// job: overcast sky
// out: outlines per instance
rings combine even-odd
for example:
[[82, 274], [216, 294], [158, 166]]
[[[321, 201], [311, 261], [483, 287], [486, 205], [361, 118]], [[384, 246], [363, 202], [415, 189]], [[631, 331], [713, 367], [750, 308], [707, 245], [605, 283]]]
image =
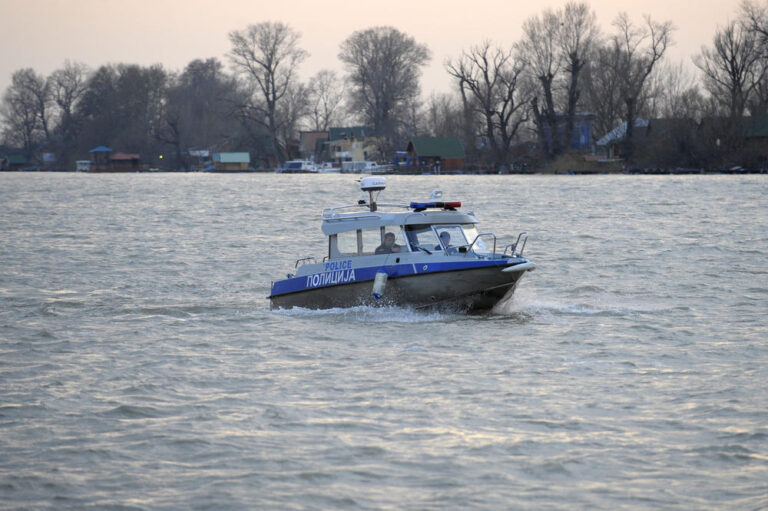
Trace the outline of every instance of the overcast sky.
[[[107, 63], [162, 64], [167, 70], [180, 71], [193, 59], [217, 57], [228, 66], [226, 55], [230, 48], [228, 33], [262, 21], [282, 21], [301, 33], [300, 45], [311, 54], [299, 71], [303, 81], [322, 68], [342, 70], [337, 57], [339, 44], [354, 31], [381, 25], [394, 26], [429, 47], [433, 57], [423, 76], [423, 92], [448, 92], [451, 83], [444, 69], [444, 62], [459, 55], [462, 50], [487, 39], [508, 47], [520, 38], [522, 21], [548, 7], [559, 9], [566, 1], [496, 0], [461, 1], [451, 0], [325, 0], [319, 1], [289, 0], [0, 0], [0, 92], [7, 90], [13, 71], [29, 66], [46, 76], [69, 60], [82, 62], [94, 68]], [[625, 11], [638, 23], [646, 13], [658, 21], [671, 20], [678, 29], [674, 36], [676, 43], [669, 53], [671, 60], [688, 62], [705, 45], [709, 45], [717, 28], [737, 16], [740, 0], [593, 0], [588, 3], [597, 14], [598, 23], [604, 32], [612, 31], [611, 23], [619, 12]]]

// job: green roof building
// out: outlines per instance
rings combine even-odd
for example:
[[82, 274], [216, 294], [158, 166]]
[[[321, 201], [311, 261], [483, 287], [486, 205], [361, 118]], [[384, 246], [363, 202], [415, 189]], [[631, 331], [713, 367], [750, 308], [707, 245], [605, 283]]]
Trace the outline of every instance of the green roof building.
[[250, 161], [250, 154], [247, 152], [221, 152], [219, 153], [214, 153], [212, 160], [216, 171], [225, 172], [231, 172], [246, 171], [249, 169]]
[[0, 167], [4, 170], [13, 170], [17, 171], [23, 168], [28, 165], [29, 161], [26, 157], [20, 154], [11, 154], [4, 157], [0, 156]]
[[419, 168], [430, 168], [440, 171], [454, 171], [463, 169], [465, 156], [465, 152], [460, 140], [458, 137], [436, 137], [422, 136], [420, 137], [415, 137], [408, 143], [407, 152], [409, 157]]
[[762, 116], [757, 116], [743, 117], [741, 121], [741, 131], [744, 137], [749, 138], [768, 138], [768, 116], [764, 115]]

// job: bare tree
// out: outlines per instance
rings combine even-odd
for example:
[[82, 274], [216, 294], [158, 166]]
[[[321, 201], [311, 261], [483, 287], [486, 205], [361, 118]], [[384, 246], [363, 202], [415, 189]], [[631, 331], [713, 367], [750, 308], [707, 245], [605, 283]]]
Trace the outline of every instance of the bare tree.
[[430, 60], [430, 52], [426, 46], [418, 43], [411, 37], [392, 27], [375, 27], [353, 33], [340, 46], [339, 58], [346, 66], [351, 87], [350, 94], [351, 106], [364, 113], [365, 121], [373, 124], [375, 130], [393, 143], [397, 135], [397, 116], [401, 113], [405, 115], [410, 101], [418, 97], [421, 68]]
[[37, 111], [43, 133], [44, 133], [46, 142], [51, 139], [52, 111], [51, 107], [53, 103], [52, 98], [50, 84], [43, 76], [33, 72], [24, 74], [25, 85], [28, 89], [34, 98]]
[[763, 6], [752, 0], [744, 0], [741, 5], [741, 16], [748, 28], [757, 34], [765, 51], [768, 52], [768, 1]]
[[556, 136], [557, 130], [556, 110], [553, 92], [553, 86], [556, 78], [561, 69], [562, 61], [558, 46], [560, 35], [560, 20], [555, 12], [551, 10], [545, 10], [540, 17], [534, 16], [526, 20], [523, 24], [523, 39], [516, 44], [517, 58], [526, 64], [526, 70], [534, 76], [540, 87], [540, 91], [543, 96], [543, 105], [539, 105], [538, 97], [534, 97], [532, 107], [540, 143], [550, 157], [560, 153], [559, 137]]
[[232, 104], [239, 103], [235, 97], [236, 85], [233, 78], [223, 73], [223, 66], [218, 59], [212, 58], [205, 60], [194, 60], [189, 63], [181, 74], [174, 78], [167, 91], [160, 120], [155, 126], [154, 135], [157, 139], [173, 148], [173, 160], [168, 163], [174, 168], [186, 168], [190, 164], [185, 151], [192, 148], [201, 149], [212, 149], [223, 139], [232, 140], [237, 133], [237, 122], [232, 119]]
[[4, 138], [10, 143], [21, 146], [25, 154], [28, 158], [32, 156], [36, 145], [43, 141], [47, 141], [49, 136], [48, 127], [48, 107], [50, 103], [50, 94], [43, 78], [35, 73], [30, 67], [15, 72], [12, 77], [12, 82], [3, 96], [2, 114], [6, 127]]
[[153, 159], [161, 152], [162, 145], [153, 135], [158, 125], [162, 120], [163, 103], [166, 97], [168, 74], [160, 65], [145, 67], [134, 65], [119, 64], [99, 67], [89, 78], [87, 90], [76, 107], [77, 122], [83, 123], [83, 128], [79, 135], [79, 150], [87, 150], [97, 145], [111, 145], [121, 150], [139, 153], [145, 163], [154, 163]]
[[446, 70], [477, 100], [474, 104], [483, 118], [485, 128], [484, 133], [492, 149], [494, 165], [499, 167], [508, 163], [510, 146], [523, 122], [527, 121], [524, 107], [529, 99], [521, 95], [519, 83], [524, 64], [512, 61], [512, 52], [498, 48], [492, 48], [490, 42], [486, 41], [480, 45], [472, 48], [455, 61], [446, 63]]
[[229, 34], [232, 49], [229, 55], [236, 71], [246, 78], [249, 85], [248, 89], [253, 92], [252, 102], [240, 110], [249, 114], [253, 121], [263, 126], [271, 137], [278, 160], [284, 160], [284, 154], [278, 134], [281, 129], [281, 120], [277, 118], [281, 101], [285, 98], [291, 84], [295, 81], [298, 66], [309, 54], [298, 46], [300, 35], [287, 25], [277, 22], [265, 22], [249, 26], [241, 31], [234, 31]]
[[29, 93], [29, 97], [32, 98], [41, 128], [44, 134], [45, 141], [49, 141], [52, 122], [52, 109], [51, 111], [52, 101], [51, 90], [50, 85], [44, 77], [36, 73], [30, 68], [22, 70], [19, 76], [19, 85]]
[[178, 77], [172, 75], [169, 79], [169, 85], [164, 102], [161, 103], [161, 109], [158, 122], [153, 125], [152, 135], [159, 142], [170, 145], [173, 149], [173, 158], [163, 163], [170, 164], [173, 168], [180, 169], [185, 168], [185, 161], [182, 144], [185, 138], [185, 119], [188, 112], [183, 105], [185, 101], [185, 91], [180, 85]]
[[[463, 113], [462, 108], [455, 96], [447, 94], [436, 95], [432, 94], [429, 98], [426, 105], [426, 119], [427, 131], [434, 136], [454, 136], [458, 133], [462, 133]], [[472, 141], [468, 140], [464, 143]]]
[[455, 131], [462, 135], [468, 160], [476, 160], [477, 153], [476, 149], [477, 130], [479, 116], [478, 113], [481, 109], [476, 108], [475, 104], [477, 100], [471, 92], [465, 78], [463, 77], [456, 77], [457, 81], [457, 86], [461, 103], [461, 121], [460, 130]]
[[[420, 98], [416, 97], [412, 97], [405, 104], [401, 114], [398, 117], [398, 131], [404, 135], [408, 139], [419, 136], [428, 130], [424, 125], [424, 112]], [[387, 151], [387, 147], [380, 147], [379, 150], [383, 157]]]
[[49, 86], [53, 99], [60, 109], [63, 118], [71, 118], [75, 107], [77, 103], [82, 97], [87, 89], [87, 81], [89, 73], [89, 69], [85, 64], [76, 62], [65, 61], [64, 67], [53, 72], [48, 78]]
[[[280, 138], [285, 141], [287, 146], [292, 142], [297, 141], [299, 125], [309, 112], [309, 103], [308, 101], [309, 93], [306, 85], [299, 83], [289, 85], [283, 101], [279, 104], [278, 115], [281, 121], [279, 127]], [[289, 152], [287, 156], [291, 156]]]
[[706, 88], [721, 104], [731, 118], [739, 117], [743, 114], [750, 96], [764, 77], [765, 67], [760, 65], [762, 57], [760, 42], [755, 32], [739, 22], [731, 21], [723, 28], [718, 30], [713, 39], [713, 48], [702, 47], [701, 54], [693, 60], [703, 74]]
[[643, 26], [633, 24], [626, 13], [621, 13], [614, 23], [616, 30], [611, 42], [614, 47], [618, 52], [618, 72], [620, 90], [625, 107], [625, 120], [627, 124], [625, 142], [625, 158], [630, 161], [633, 156], [634, 143], [633, 136], [638, 102], [646, 84], [648, 78], [657, 62], [662, 58], [667, 48], [672, 42], [671, 35], [674, 29], [673, 25], [669, 21], [662, 23], [655, 22], [647, 15]]
[[329, 70], [321, 70], [311, 79], [308, 85], [309, 118], [312, 129], [316, 131], [325, 131], [339, 119], [340, 115], [340, 109], [344, 95], [345, 89], [344, 84], [340, 82], [335, 71]]
[[59, 164], [71, 166], [78, 133], [78, 124], [74, 117], [75, 109], [87, 90], [87, 81], [89, 74], [88, 67], [84, 64], [76, 62], [65, 61], [64, 66], [51, 74], [47, 79], [52, 97], [59, 110], [59, 121], [56, 129], [57, 151], [57, 157]]
[[563, 66], [567, 76], [566, 126], [565, 133], [569, 140], [574, 130], [576, 110], [581, 94], [581, 87], [579, 81], [582, 71], [592, 57], [594, 48], [599, 41], [600, 34], [596, 22], [596, 16], [586, 3], [577, 3], [570, 0], [558, 14], [561, 25], [558, 33], [558, 42], [562, 56]]
[[[595, 15], [586, 4], [571, 1], [558, 11], [546, 10], [539, 16], [533, 16], [523, 23], [523, 39], [516, 44], [517, 57], [526, 63], [528, 71], [535, 79], [540, 92], [533, 97], [532, 108], [540, 145], [551, 158], [567, 148], [574, 129], [577, 105], [581, 95], [580, 77], [592, 53], [599, 36]], [[564, 129], [559, 120], [559, 113], [564, 113], [566, 121]]]
[[[763, 69], [768, 68], [768, 1], [764, 2], [762, 5], [753, 0], [744, 0], [741, 5], [741, 21], [748, 29], [755, 33], [760, 42], [762, 57], [759, 64]], [[768, 114], [768, 84], [766, 80], [761, 80], [755, 88], [753, 96], [748, 102], [748, 107], [751, 115], [764, 115]], [[764, 71], [763, 75], [768, 76], [768, 71]]]
[[758, 81], [752, 92], [747, 104], [747, 108], [751, 116], [761, 116], [768, 115], [768, 78], [768, 57], [767, 57], [760, 60], [758, 64], [759, 68], [755, 73], [765, 77]]
[[596, 133], [601, 136], [611, 131], [622, 118], [623, 103], [620, 91], [620, 78], [619, 74], [620, 52], [618, 47], [611, 44], [596, 48], [592, 65], [586, 68], [584, 78], [588, 109], [596, 114], [594, 125]]
[[697, 77], [691, 74], [683, 62], [673, 63], [661, 62], [657, 72], [650, 77], [647, 111], [649, 117], [656, 117], [676, 119], [700, 120], [704, 112], [704, 100], [699, 86]]

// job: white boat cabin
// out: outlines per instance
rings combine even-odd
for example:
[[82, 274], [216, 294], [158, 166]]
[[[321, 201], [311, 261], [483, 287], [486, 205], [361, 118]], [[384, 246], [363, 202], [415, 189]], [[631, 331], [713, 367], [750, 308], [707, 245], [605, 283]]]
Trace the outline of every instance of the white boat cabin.
[[[322, 220], [322, 230], [328, 237], [329, 259], [376, 255], [395, 252], [403, 253], [418, 252], [429, 254], [437, 253], [447, 255], [471, 253], [477, 257], [491, 257], [492, 252], [487, 249], [481, 238], [485, 235], [478, 232], [476, 225], [479, 221], [474, 213], [455, 211], [461, 204], [457, 202], [435, 202], [403, 204], [378, 204], [371, 199], [355, 205], [323, 209]], [[361, 188], [372, 193], [376, 189], [366, 190], [363, 185], [379, 182], [383, 190], [383, 178], [364, 178]], [[385, 242], [388, 235], [394, 235], [394, 244], [388, 246]], [[401, 211], [390, 212], [377, 211], [380, 206]], [[367, 208], [365, 212], [349, 212], [349, 210]], [[435, 191], [432, 197], [439, 197], [440, 193]]]

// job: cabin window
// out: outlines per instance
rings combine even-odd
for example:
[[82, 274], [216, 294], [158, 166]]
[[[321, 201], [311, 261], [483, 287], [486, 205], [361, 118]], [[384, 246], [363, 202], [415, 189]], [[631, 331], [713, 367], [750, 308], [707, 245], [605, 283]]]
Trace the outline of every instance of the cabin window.
[[373, 228], [342, 232], [329, 236], [329, 258], [349, 257], [369, 255], [374, 255], [377, 249], [385, 244], [385, 238], [388, 233], [395, 235], [395, 244], [399, 249], [392, 252], [408, 252], [407, 245], [404, 240], [404, 235], [400, 226], [383, 226]]
[[[363, 244], [362, 255], [375, 255], [378, 249], [378, 253], [404, 252], [407, 251], [400, 226], [381, 226], [362, 230], [362, 238]], [[388, 234], [394, 235], [394, 245], [395, 249], [391, 251], [386, 249], [385, 240]]]
[[358, 237], [357, 235], [358, 231], [345, 231], [337, 234], [337, 250], [340, 256], [358, 256]]
[[364, 229], [362, 231], [362, 255], [370, 255], [374, 254], [375, 249], [381, 244], [381, 236], [380, 227]]

